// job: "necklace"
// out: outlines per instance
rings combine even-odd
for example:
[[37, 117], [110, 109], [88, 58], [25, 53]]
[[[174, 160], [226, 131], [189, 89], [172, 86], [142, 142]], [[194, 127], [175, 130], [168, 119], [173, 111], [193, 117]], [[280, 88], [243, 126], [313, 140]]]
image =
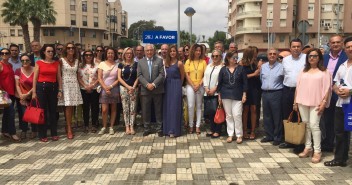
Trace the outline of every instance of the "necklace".
[[236, 76], [237, 67], [236, 67], [232, 75], [230, 71], [228, 67], [227, 70], [226, 70], [228, 74], [229, 78], [229, 83], [231, 86], [235, 84]]
[[196, 81], [197, 79], [197, 75], [200, 62], [200, 60], [198, 60], [198, 64], [196, 69], [194, 62], [195, 64], [195, 61], [193, 61], [193, 66], [195, 71]]
[[122, 74], [125, 70], [125, 67], [127, 66], [131, 66], [129, 68], [130, 74], [129, 72], [129, 77], [126, 79], [123, 74], [121, 75], [123, 79], [125, 82], [129, 80], [130, 80], [133, 70], [133, 63], [132, 65], [124, 65], [123, 69], [122, 70]]

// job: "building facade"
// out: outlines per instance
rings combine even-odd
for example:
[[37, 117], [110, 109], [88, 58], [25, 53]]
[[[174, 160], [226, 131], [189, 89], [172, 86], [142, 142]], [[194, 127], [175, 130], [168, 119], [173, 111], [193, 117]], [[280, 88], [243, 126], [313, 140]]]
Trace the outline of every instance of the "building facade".
[[[116, 0], [112, 2], [112, 0], [53, 0], [54, 8], [57, 13], [56, 18], [56, 25], [42, 25], [41, 32], [41, 43], [66, 43], [68, 42], [81, 43], [83, 48], [88, 48], [93, 49], [99, 45], [118, 47], [120, 38], [123, 37], [127, 37], [128, 33], [128, 13], [122, 9], [122, 6], [120, 0]], [[12, 26], [4, 23], [2, 18], [0, 15], [0, 46], [5, 47], [12, 43], [18, 44], [22, 50], [24, 44], [22, 28], [18, 26]], [[31, 41], [33, 40], [33, 27], [30, 23], [29, 29], [30, 33]], [[5, 0], [0, 0], [0, 4], [4, 4]]]
[[251, 45], [257, 46], [261, 51], [265, 51], [270, 47], [274, 47], [280, 50], [288, 49], [290, 40], [294, 38], [300, 38], [304, 43], [304, 45], [310, 45], [314, 47], [319, 47], [328, 43], [328, 38], [335, 33], [345, 36], [352, 34], [352, 27], [343, 25], [348, 25], [352, 18], [352, 4], [352, 0], [262, 0], [229, 0], [228, 31], [241, 50]]

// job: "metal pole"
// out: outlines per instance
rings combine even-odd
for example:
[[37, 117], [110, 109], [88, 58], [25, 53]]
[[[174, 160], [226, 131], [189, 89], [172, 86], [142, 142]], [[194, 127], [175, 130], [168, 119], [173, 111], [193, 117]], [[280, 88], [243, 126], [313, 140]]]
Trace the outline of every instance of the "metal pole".
[[192, 16], [190, 16], [190, 45], [192, 45]]
[[180, 45], [180, 0], [178, 0], [178, 18], [177, 33], [177, 46], [179, 49]]
[[339, 34], [340, 22], [339, 18], [340, 10], [340, 0], [338, 0], [338, 2], [336, 10], [336, 19], [337, 23], [336, 34]]
[[317, 47], [320, 47], [321, 43], [320, 42], [320, 36], [321, 22], [320, 24], [321, 20], [321, 0], [319, 0], [318, 3], [318, 12], [319, 10], [318, 15], [318, 33], [317, 31], [318, 36], [317, 39], [318, 37], [317, 42]]
[[82, 17], [83, 11], [82, 13], [82, 8], [80, 8], [82, 1], [83, 0], [80, 0], [78, 6], [78, 7], [80, 10], [81, 14], [80, 23], [77, 24], [78, 28], [78, 32], [79, 42], [81, 45], [81, 33], [80, 26], [81, 28], [80, 24], [82, 24]]
[[267, 35], [268, 39], [268, 52], [270, 48], [270, 44], [269, 37], [270, 31], [269, 22], [267, 23], [268, 25], [267, 24], [268, 30], [268, 37]]

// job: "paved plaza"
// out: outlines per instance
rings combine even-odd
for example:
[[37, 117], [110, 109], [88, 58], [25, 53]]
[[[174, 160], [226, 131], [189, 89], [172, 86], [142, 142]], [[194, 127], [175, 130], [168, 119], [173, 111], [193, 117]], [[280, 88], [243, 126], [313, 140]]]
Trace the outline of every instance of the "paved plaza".
[[[46, 143], [42, 143], [35, 140], [26, 140], [19, 143], [13, 143], [3, 138], [0, 141], [0, 185], [10, 184], [92, 184], [148, 184], [152, 185], [161, 184], [198, 184], [205, 185], [266, 184], [270, 185], [279, 184], [285, 185], [298, 184], [352, 184], [352, 172], [351, 163], [346, 167], [326, 168], [322, 162], [318, 164], [312, 164], [309, 158], [301, 159], [289, 149], [281, 149], [269, 143], [260, 143], [260, 136], [255, 140], [245, 141], [241, 144], [231, 143], [226, 143], [226, 136], [214, 139], [205, 136], [205, 132], [198, 136], [194, 134], [184, 135], [178, 138], [160, 137], [154, 134], [144, 137], [142, 136], [143, 128], [137, 127], [137, 135], [124, 135], [124, 129], [121, 125], [117, 125], [117, 133], [110, 135], [86, 134], [80, 131], [76, 131], [74, 140], [67, 140], [64, 134], [64, 121], [60, 119], [60, 141], [50, 141]], [[332, 153], [323, 153], [323, 161], [332, 159]], [[261, 127], [258, 132], [262, 136]]]

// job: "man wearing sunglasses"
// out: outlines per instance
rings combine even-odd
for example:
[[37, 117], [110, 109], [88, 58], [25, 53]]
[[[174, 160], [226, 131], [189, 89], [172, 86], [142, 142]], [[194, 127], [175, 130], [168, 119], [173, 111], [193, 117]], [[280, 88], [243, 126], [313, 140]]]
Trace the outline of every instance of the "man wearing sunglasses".
[[64, 56], [62, 56], [63, 48], [64, 48], [63, 44], [59, 44], [61, 43], [57, 44], [55, 50], [57, 51], [55, 52], [56, 54], [54, 58], [56, 60], [58, 60]]
[[[325, 109], [321, 121], [322, 137], [321, 148], [323, 152], [333, 152], [335, 135], [334, 132], [334, 117], [336, 104], [338, 97], [334, 91], [332, 91], [332, 96], [330, 102], [330, 106]], [[330, 52], [324, 55], [323, 60], [324, 58], [324, 65], [330, 73], [332, 75], [332, 79], [334, 79], [336, 75], [338, 67], [347, 60], [347, 56], [343, 48], [343, 38], [339, 35], [332, 35], [329, 40]]]

